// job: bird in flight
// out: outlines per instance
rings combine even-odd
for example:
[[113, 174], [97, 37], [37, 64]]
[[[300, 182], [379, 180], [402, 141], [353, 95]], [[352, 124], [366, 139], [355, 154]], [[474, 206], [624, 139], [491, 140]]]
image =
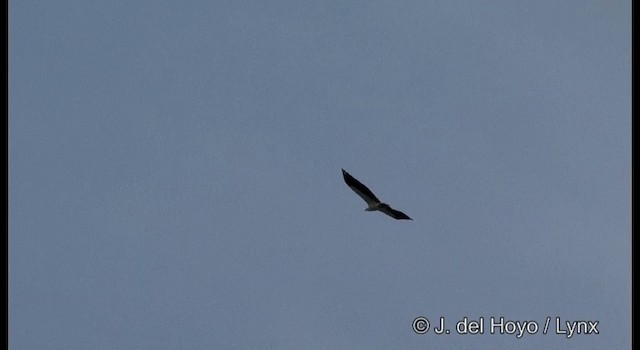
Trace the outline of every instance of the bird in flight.
[[402, 212], [395, 210], [385, 203], [383, 203], [364, 185], [343, 169], [342, 168], [343, 177], [346, 184], [367, 203], [368, 207], [364, 211], [380, 211], [398, 220], [412, 220], [411, 218]]

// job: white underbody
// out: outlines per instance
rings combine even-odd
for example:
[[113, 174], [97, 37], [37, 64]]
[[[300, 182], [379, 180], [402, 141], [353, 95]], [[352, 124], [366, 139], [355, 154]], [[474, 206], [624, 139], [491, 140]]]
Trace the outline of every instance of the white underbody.
[[381, 209], [384, 205], [384, 203], [370, 203], [368, 207], [364, 210], [367, 211], [376, 211]]

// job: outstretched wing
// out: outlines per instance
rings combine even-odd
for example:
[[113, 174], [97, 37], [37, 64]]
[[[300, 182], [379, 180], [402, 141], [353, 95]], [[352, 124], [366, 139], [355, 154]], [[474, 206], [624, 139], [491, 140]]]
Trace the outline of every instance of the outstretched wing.
[[380, 200], [364, 185], [348, 173], [342, 168], [343, 177], [346, 184], [357, 194], [370, 206], [374, 204], [380, 203]]
[[398, 220], [412, 220], [411, 218], [402, 212], [394, 209], [390, 207], [390, 206], [386, 204], [381, 204], [379, 210], [380, 211]]

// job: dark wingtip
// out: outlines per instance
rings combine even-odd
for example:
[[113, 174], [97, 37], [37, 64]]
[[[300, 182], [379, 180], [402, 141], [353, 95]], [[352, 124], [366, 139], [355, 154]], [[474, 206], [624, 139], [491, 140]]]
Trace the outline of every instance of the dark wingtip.
[[407, 215], [403, 213], [402, 214], [403, 216], [396, 218], [399, 220], [412, 220], [412, 221], [414, 220]]

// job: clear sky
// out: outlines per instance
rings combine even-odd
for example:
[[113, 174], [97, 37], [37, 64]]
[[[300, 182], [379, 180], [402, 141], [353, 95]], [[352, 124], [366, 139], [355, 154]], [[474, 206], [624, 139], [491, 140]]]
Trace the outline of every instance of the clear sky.
[[[576, 1], [9, 1], [9, 345], [11, 349], [455, 349], [630, 348], [631, 102], [630, 1]], [[399, 222], [381, 213], [363, 211], [367, 205], [343, 183], [341, 167], [370, 187], [378, 197], [415, 219]], [[536, 334], [490, 334], [491, 316], [538, 326]], [[484, 334], [459, 335], [454, 325], [465, 317], [485, 323]], [[567, 329], [566, 320], [596, 324], [598, 334], [556, 334]], [[415, 334], [411, 323], [420, 316], [433, 322], [427, 335]], [[441, 316], [451, 334], [433, 334]], [[542, 330], [548, 316], [551, 322], [546, 335]]]

